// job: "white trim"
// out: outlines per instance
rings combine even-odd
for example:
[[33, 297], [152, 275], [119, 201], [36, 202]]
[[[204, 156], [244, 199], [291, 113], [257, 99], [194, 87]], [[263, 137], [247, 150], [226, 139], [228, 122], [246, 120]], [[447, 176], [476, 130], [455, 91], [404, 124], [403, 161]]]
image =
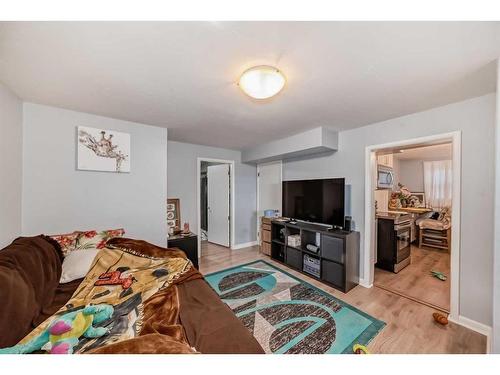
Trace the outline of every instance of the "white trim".
[[451, 271], [450, 310], [450, 319], [457, 321], [460, 313], [459, 304], [460, 274], [460, 222], [461, 200], [461, 131], [453, 132], [422, 137], [376, 145], [367, 146], [365, 150], [365, 203], [364, 248], [364, 272], [360, 279], [364, 281], [362, 285], [372, 285], [374, 278], [374, 258], [375, 250], [374, 237], [375, 213], [374, 198], [376, 165], [375, 152], [381, 149], [402, 147], [417, 144], [422, 144], [447, 140], [452, 140], [453, 150], [453, 176], [452, 199], [453, 204], [452, 215]]
[[201, 181], [200, 177], [201, 173], [201, 161], [219, 163], [226, 164], [230, 164], [230, 181], [231, 185], [230, 210], [230, 248], [232, 249], [234, 245], [235, 237], [235, 227], [234, 223], [235, 215], [235, 160], [229, 160], [217, 159], [202, 157], [197, 157], [197, 173], [196, 177], [197, 183], [196, 182], [197, 190], [196, 196], [197, 208], [197, 220], [198, 254], [198, 258], [202, 257], [201, 256], [201, 197]]
[[375, 225], [374, 198], [375, 182], [374, 175], [377, 166], [375, 154], [371, 147], [367, 147], [365, 153], [365, 211], [364, 234], [364, 273], [360, 280], [363, 280], [363, 285], [367, 287], [373, 286], [374, 278], [374, 272], [375, 240]]
[[365, 288], [369, 288], [373, 287], [373, 283], [370, 283], [368, 282], [364, 279], [359, 279], [359, 285], [365, 287]]
[[[260, 210], [259, 201], [260, 194], [259, 183], [259, 179], [260, 167], [264, 165], [277, 164], [275, 163], [279, 162], [280, 166], [280, 178], [281, 184], [283, 181], [283, 164], [282, 160], [278, 160], [278, 161], [275, 161], [257, 164], [256, 178], [257, 184], [256, 206], [257, 218], [256, 217], [257, 223], [256, 231], [257, 241], [260, 246], [260, 219], [259, 214]], [[280, 196], [282, 193], [282, 185], [280, 188]]]
[[493, 300], [492, 345], [491, 351], [498, 354], [500, 353], [500, 88], [500, 59], [497, 59], [497, 85], [495, 131], [495, 173], [494, 224], [493, 268]]
[[450, 285], [450, 315], [452, 318], [460, 315], [460, 296], [459, 292], [460, 288], [460, 243], [461, 229], [460, 225], [461, 215], [461, 144], [461, 132], [454, 132], [452, 139], [453, 139], [452, 144], [453, 149], [452, 164], [453, 181], [452, 192], [452, 225], [451, 229], [452, 237], [450, 262], [451, 274]]
[[236, 250], [249, 247], [258, 245], [259, 244], [258, 241], [251, 241], [253, 242], [249, 242], [235, 245], [231, 246], [232, 251], [233, 250]]
[[459, 315], [457, 319], [453, 319], [450, 315], [449, 321], [467, 328], [486, 336], [487, 342], [486, 352], [490, 354], [492, 347], [492, 327], [488, 326], [484, 324], [468, 318]]

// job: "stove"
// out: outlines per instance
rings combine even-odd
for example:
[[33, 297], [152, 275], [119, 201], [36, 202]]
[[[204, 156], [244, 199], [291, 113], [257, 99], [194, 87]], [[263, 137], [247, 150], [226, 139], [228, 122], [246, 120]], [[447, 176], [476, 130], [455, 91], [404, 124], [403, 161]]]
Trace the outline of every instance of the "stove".
[[383, 269], [397, 273], [410, 264], [411, 260], [410, 254], [411, 226], [411, 215], [405, 212], [391, 211], [387, 212], [377, 212], [377, 261], [376, 266]]

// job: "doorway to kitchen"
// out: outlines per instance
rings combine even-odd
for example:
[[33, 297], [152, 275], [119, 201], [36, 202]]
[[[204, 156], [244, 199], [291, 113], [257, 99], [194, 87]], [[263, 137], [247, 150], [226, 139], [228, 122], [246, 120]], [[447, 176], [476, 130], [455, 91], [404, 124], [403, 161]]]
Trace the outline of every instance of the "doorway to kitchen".
[[458, 316], [459, 261], [460, 237], [458, 232], [460, 216], [460, 132], [452, 133], [368, 147], [367, 151], [365, 229], [365, 285], [369, 284], [424, 304], [442, 312], [450, 314], [450, 318], [456, 320]]

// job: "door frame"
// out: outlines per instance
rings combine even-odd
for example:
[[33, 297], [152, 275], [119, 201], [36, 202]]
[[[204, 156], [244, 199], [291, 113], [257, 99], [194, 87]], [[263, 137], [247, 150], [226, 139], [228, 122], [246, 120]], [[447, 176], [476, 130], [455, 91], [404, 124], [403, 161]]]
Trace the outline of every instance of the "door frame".
[[[260, 247], [261, 242], [260, 233], [260, 221], [259, 212], [260, 210], [259, 201], [260, 196], [259, 181], [260, 176], [259, 175], [261, 166], [266, 165], [273, 164], [279, 162], [280, 166], [280, 176], [281, 184], [283, 181], [283, 161], [281, 160], [277, 160], [279, 161], [274, 161], [257, 164], [256, 178], [257, 182], [256, 204], [256, 208], [257, 216], [256, 214], [257, 226], [256, 225], [257, 234], [256, 232], [257, 243]], [[282, 193], [282, 185], [281, 187], [281, 195]]]
[[461, 131], [456, 131], [452, 132], [398, 141], [382, 144], [367, 146], [365, 150], [365, 212], [364, 245], [364, 271], [360, 280], [360, 284], [365, 287], [372, 288], [374, 279], [375, 231], [375, 216], [374, 193], [376, 186], [376, 178], [377, 164], [375, 152], [382, 149], [402, 147], [416, 144], [437, 142], [444, 141], [451, 141], [452, 145], [452, 175], [453, 179], [452, 190], [452, 200], [453, 204], [452, 215], [452, 234], [450, 264], [450, 320], [457, 322], [460, 316], [459, 290], [460, 286], [460, 229], [461, 195]]
[[201, 256], [201, 177], [201, 162], [211, 162], [225, 164], [229, 164], [230, 170], [230, 232], [230, 248], [232, 249], [234, 245], [235, 235], [235, 228], [234, 224], [235, 212], [235, 204], [234, 206], [235, 198], [235, 178], [234, 174], [235, 170], [235, 161], [233, 160], [218, 159], [203, 157], [197, 157], [197, 173], [196, 177], [197, 183], [196, 182], [197, 190], [196, 197], [197, 207], [197, 222], [198, 254], [198, 258], [202, 257]]

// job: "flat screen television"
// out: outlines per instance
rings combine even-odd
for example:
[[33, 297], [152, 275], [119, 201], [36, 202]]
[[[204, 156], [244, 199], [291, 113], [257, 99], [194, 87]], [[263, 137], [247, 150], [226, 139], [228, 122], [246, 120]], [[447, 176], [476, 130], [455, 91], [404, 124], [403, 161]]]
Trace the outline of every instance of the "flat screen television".
[[333, 179], [320, 179], [306, 180], [284, 181], [282, 191], [282, 216], [290, 218], [310, 222], [342, 227], [344, 226], [344, 216], [345, 178], [335, 178]]

